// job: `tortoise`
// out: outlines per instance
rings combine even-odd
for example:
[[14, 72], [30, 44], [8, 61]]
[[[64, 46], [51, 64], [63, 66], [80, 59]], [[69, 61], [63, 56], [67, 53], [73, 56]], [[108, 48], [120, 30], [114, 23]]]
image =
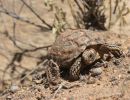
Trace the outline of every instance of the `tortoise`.
[[56, 39], [56, 40], [52, 46], [48, 51], [48, 60], [46, 64], [47, 65], [46, 68], [47, 68], [46, 72], [48, 81], [53, 84], [58, 84], [60, 81], [60, 68], [65, 68], [69, 69], [69, 80], [78, 80], [80, 75], [81, 70], [94, 62], [98, 59], [106, 60], [104, 58], [104, 54], [108, 54], [110, 59], [112, 57], [120, 58], [123, 53], [119, 45], [115, 44], [109, 44], [104, 38], [105, 34], [104, 36], [103, 32], [99, 32], [83, 29], [71, 30], [73, 29], [69, 29], [64, 32], [61, 33]]

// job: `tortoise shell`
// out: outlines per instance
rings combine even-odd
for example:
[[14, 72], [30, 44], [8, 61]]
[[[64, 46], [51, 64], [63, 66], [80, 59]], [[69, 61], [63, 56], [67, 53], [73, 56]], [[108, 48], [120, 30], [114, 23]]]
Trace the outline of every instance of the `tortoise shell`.
[[80, 29], [76, 30], [67, 30], [59, 35], [56, 40], [52, 47], [49, 49], [48, 53], [49, 57], [55, 61], [58, 65], [63, 66], [68, 66], [72, 64], [73, 60], [74, 60], [82, 54], [87, 47], [92, 47], [92, 45], [102, 44], [105, 43], [105, 40], [103, 40], [103, 36], [102, 32], [96, 32], [88, 30], [83, 29]]

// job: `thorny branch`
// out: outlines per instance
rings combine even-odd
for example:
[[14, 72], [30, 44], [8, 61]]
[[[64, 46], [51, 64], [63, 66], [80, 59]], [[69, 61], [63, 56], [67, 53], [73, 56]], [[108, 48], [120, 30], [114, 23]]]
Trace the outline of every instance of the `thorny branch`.
[[0, 10], [0, 13], [3, 13], [11, 17], [21, 21], [35, 26], [38, 27], [43, 30], [51, 30], [43, 26], [30, 21], [29, 20], [17, 15], [16, 13], [12, 12], [9, 11], [4, 8], [2, 9], [4, 10]]
[[[20, 65], [20, 63], [22, 60], [23, 56], [28, 56], [27, 52], [28, 53], [31, 52], [35, 52], [35, 51], [50, 47], [52, 45], [37, 47], [31, 44], [27, 43], [24, 42], [17, 39], [15, 34], [16, 34], [15, 28], [16, 30], [16, 24], [17, 24], [15, 20], [16, 19], [27, 23], [38, 27], [45, 31], [46, 30], [50, 30], [51, 28], [52, 27], [43, 20], [42, 19], [27, 3], [22, 0], [21, 0], [23, 4], [22, 5], [20, 8], [19, 12], [17, 15], [15, 12], [15, 8], [13, 8], [13, 12], [7, 10], [3, 5], [1, 1], [0, 2], [1, 2], [0, 9], [0, 13], [2, 13], [6, 14], [11, 17], [13, 18], [13, 36], [10, 36], [10, 35], [7, 29], [5, 31], [3, 34], [10, 40], [11, 40], [15, 47], [16, 47], [22, 51], [16, 52], [14, 53], [12, 58], [8, 65], [6, 67], [3, 71], [3, 82], [8, 69], [10, 68], [11, 70], [10, 74], [12, 75], [15, 73], [13, 72], [18, 72], [19, 74], [19, 71], [15, 68], [18, 67], [24, 69], [26, 71], [27, 69]], [[38, 18], [44, 23], [47, 27], [42, 26], [32, 22], [20, 16], [20, 14], [24, 6], [25, 4], [37, 17]], [[30, 46], [34, 48], [32, 49], [25, 49], [21, 47], [16, 43], [19, 42]], [[19, 77], [21, 75], [20, 73]], [[24, 79], [23, 77], [22, 79]], [[47, 28], [48, 27], [50, 28]]]
[[7, 66], [5, 69], [3, 76], [3, 80], [7, 71], [10, 67], [12, 68], [12, 72], [11, 73], [13, 74], [17, 66], [22, 66], [18, 64], [22, 61], [23, 56], [26, 56], [26, 53], [30, 52], [34, 52], [40, 49], [42, 49], [50, 47], [52, 45], [47, 45], [49, 46], [44, 46], [32, 49], [28, 50], [30, 49], [26, 49], [21, 52], [16, 52], [13, 57], [11, 61]]
[[50, 25], [43, 19], [30, 7], [24, 0], [21, 0], [22, 3], [26, 5], [26, 7], [28, 7], [31, 12], [35, 15], [36, 15], [37, 18], [42, 21], [42, 23], [46, 25], [49, 29], [52, 29], [52, 26]]

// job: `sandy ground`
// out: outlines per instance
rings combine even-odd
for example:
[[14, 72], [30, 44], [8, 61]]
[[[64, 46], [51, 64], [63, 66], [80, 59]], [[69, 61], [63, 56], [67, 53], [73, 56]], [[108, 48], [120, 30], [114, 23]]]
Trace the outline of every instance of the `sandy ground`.
[[59, 85], [57, 90], [53, 92], [49, 88], [45, 88], [43, 84], [36, 84], [32, 83], [29, 85], [28, 85], [21, 87], [16, 88], [16, 91], [11, 89], [11, 87], [5, 90], [3, 94], [0, 99], [3, 100], [10, 99], [11, 97], [11, 100], [31, 100], [29, 99], [36, 100], [129, 100], [130, 98], [129, 94], [130, 90], [130, 72], [129, 74], [130, 68], [130, 63], [129, 51], [130, 43], [129, 45], [130, 40], [129, 36], [123, 34], [109, 33], [110, 34], [106, 34], [106, 39], [110, 41], [111, 43], [115, 42], [116, 43], [120, 43], [123, 51], [126, 56], [127, 57], [124, 57], [119, 65], [116, 65], [112, 63], [112, 61], [109, 62], [107, 68], [103, 67], [101, 68], [103, 71], [101, 75], [94, 77], [91, 76], [88, 80], [88, 74], [83, 75], [84, 78], [85, 79], [72, 82], [66, 82], [68, 81], [63, 79], [63, 82], [66, 86], [67, 84], [71, 86], [73, 86], [68, 89], [65, 89], [63, 86], [62, 88], [62, 84]]

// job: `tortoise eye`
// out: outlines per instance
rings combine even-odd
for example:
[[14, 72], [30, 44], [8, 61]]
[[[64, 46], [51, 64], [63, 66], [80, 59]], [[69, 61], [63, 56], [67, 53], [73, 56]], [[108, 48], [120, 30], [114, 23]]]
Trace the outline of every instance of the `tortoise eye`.
[[91, 54], [88, 56], [91, 58], [94, 56]]

